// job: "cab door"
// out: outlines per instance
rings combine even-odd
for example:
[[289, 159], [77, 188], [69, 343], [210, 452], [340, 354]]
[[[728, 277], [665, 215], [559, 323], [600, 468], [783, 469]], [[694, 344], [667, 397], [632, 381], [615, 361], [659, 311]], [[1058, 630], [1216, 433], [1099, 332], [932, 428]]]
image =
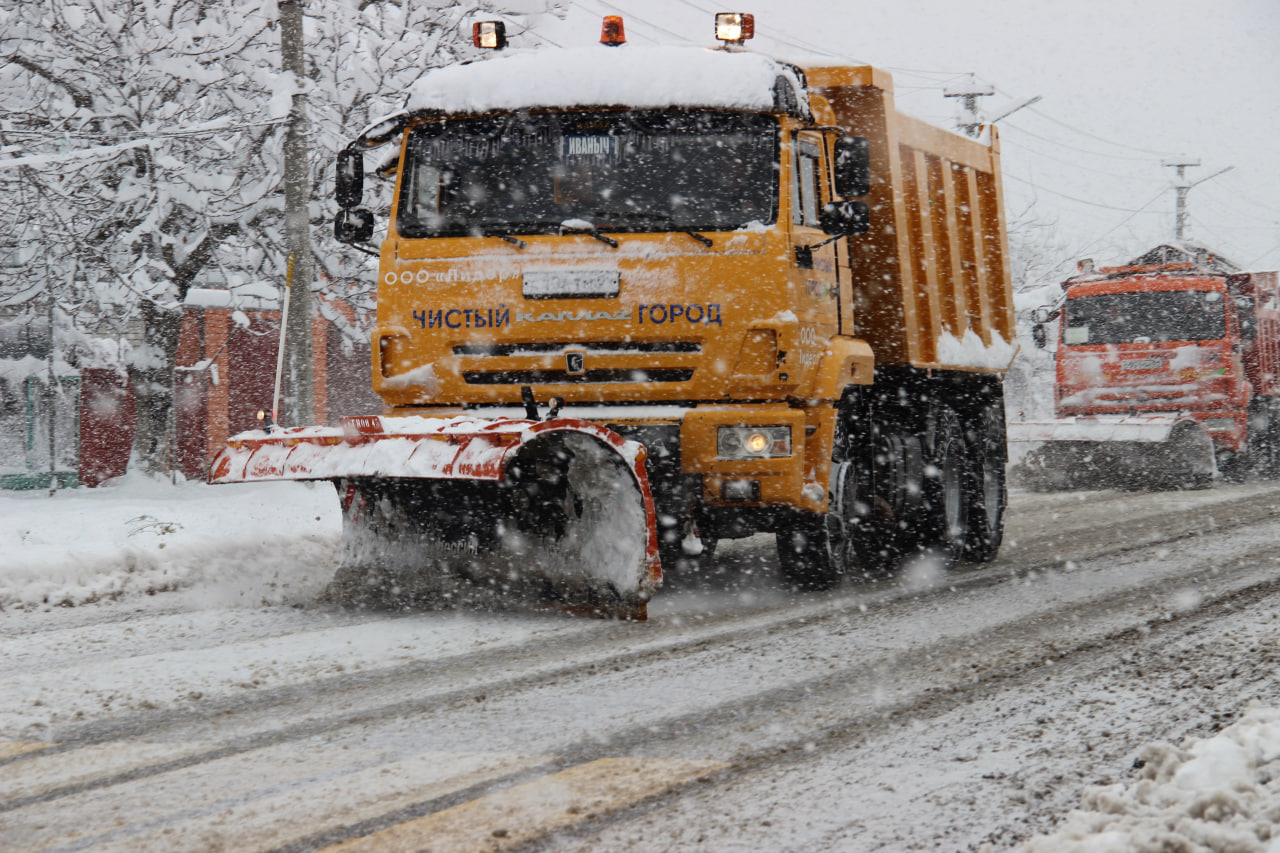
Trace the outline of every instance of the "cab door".
[[792, 159], [793, 179], [791, 188], [792, 226], [795, 265], [794, 276], [798, 293], [797, 313], [806, 325], [810, 325], [816, 337], [824, 338], [839, 332], [841, 327], [842, 303], [847, 303], [847, 293], [842, 296], [837, 261], [837, 247], [843, 241], [831, 241], [820, 225], [820, 214], [824, 204], [832, 200], [825, 135], [814, 132], [796, 133]]

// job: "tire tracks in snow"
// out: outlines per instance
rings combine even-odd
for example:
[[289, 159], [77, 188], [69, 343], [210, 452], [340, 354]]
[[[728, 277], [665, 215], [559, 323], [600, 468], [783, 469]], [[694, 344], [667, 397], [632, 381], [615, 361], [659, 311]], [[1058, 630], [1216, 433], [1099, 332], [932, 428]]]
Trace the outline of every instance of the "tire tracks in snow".
[[[644, 670], [714, 652], [740, 653], [738, 648], [832, 628], [850, 631], [849, 618], [863, 619], [861, 607], [880, 621], [900, 619], [958, 593], [975, 595], [1061, 565], [1058, 559], [1009, 566], [1005, 560], [949, 575], [942, 589], [913, 593], [887, 583], [860, 585], [828, 598], [788, 602], [780, 608], [724, 613], [675, 625], [609, 625], [605, 631], [578, 627], [533, 649], [521, 647], [477, 652], [451, 659], [273, 691], [244, 708], [244, 699], [66, 729], [54, 750], [71, 750], [90, 744], [137, 737], [173, 736], [214, 716], [223, 726], [243, 730], [252, 719], [323, 695], [330, 706], [369, 694], [418, 690], [414, 698], [380, 701], [344, 714], [322, 708], [312, 719], [224, 740], [220, 747], [176, 760], [148, 765], [0, 804], [0, 812], [196, 765], [238, 753], [401, 717], [465, 712], [479, 692], [491, 697], [512, 696], [549, 685], [591, 684], [603, 670], [643, 678]], [[1018, 680], [1048, 658], [1080, 655], [1135, 635], [1176, 628], [1232, 601], [1242, 603], [1275, 594], [1277, 581], [1265, 580], [1205, 597], [1199, 610], [1180, 613], [1159, 612], [1080, 642], [1053, 642], [1078, 630], [1081, 619], [1101, 605], [1091, 598], [1029, 626], [1009, 621], [982, 637], [965, 659], [978, 676], [956, 664], [955, 637], [886, 655], [785, 686], [754, 692], [748, 705], [738, 702], [664, 718], [660, 733], [649, 728], [605, 745], [588, 741], [558, 752], [558, 761], [502, 779], [488, 787], [515, 784], [550, 769], [631, 751], [685, 753], [728, 729], [746, 730], [751, 744], [740, 744], [733, 766], [709, 778], [722, 784], [780, 762], [803, 760], [813, 744], [834, 744], [868, 736], [906, 714], [923, 717], [960, 705], [975, 690]], [[1138, 557], [1169, 542], [1241, 528], [1275, 517], [1273, 492], [1217, 502], [1213, 514], [1180, 519], [1154, 534], [1135, 529], [1119, 543], [1096, 543], [1071, 559], [1095, 561], [1104, 556]], [[1104, 610], [1112, 615], [1151, 603], [1151, 588], [1140, 586], [1108, 599]], [[836, 721], [791, 732], [770, 732], [769, 725], [778, 718], [831, 717]], [[1217, 557], [1207, 557], [1174, 576], [1163, 575], [1158, 583], [1187, 582], [1212, 573]], [[869, 688], [894, 679], [926, 687], [865, 702]], [[448, 683], [468, 672], [477, 678], [465, 686], [421, 696], [423, 680]], [[469, 790], [414, 807], [425, 814], [477, 795], [479, 790]], [[1259, 545], [1245, 556], [1252, 560], [1274, 554], [1274, 546]], [[33, 753], [0, 762], [6, 771]], [[352, 828], [358, 834], [378, 828], [371, 824]], [[406, 816], [400, 813], [386, 818], [387, 826]], [[1001, 665], [990, 663], [998, 646]], [[653, 637], [652, 627], [672, 632]], [[942, 658], [953, 663], [939, 670]]]

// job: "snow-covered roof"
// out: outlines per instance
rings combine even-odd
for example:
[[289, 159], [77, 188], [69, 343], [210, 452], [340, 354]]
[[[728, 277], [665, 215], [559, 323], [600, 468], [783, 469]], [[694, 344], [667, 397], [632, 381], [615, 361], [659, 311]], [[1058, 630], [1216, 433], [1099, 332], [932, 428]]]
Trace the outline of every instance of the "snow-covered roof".
[[1205, 266], [1218, 272], [1227, 273], [1239, 272], [1241, 267], [1205, 246], [1189, 242], [1179, 243], [1163, 243], [1149, 250], [1142, 255], [1128, 262], [1128, 266], [1134, 266], [1193, 262], [1200, 263], [1202, 258]]
[[183, 304], [192, 307], [223, 309], [268, 310], [278, 307], [279, 298], [276, 288], [264, 282], [256, 282], [228, 289], [214, 288], [190, 288]]
[[[491, 59], [430, 70], [412, 86], [406, 110], [437, 110], [448, 113], [475, 113], [533, 107], [629, 106], [638, 108], [695, 107], [753, 110], [796, 109], [807, 114], [808, 96], [797, 68], [755, 53], [685, 47], [600, 46], [595, 47], [498, 53]], [[780, 103], [775, 87], [781, 77], [784, 95], [791, 103]]]

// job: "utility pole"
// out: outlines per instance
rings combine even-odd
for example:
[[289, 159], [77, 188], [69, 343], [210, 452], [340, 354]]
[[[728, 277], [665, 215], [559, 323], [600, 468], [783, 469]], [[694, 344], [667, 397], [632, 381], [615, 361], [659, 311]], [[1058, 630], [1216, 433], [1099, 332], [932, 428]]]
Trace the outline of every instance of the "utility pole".
[[965, 117], [957, 123], [957, 128], [974, 139], [979, 136], [982, 123], [979, 118], [977, 107], [977, 98], [994, 95], [994, 88], [989, 84], [978, 84], [974, 75], [970, 74], [969, 82], [963, 84], [944, 86], [944, 97], [962, 99], [962, 107], [965, 113]]
[[1179, 242], [1183, 241], [1185, 237], [1189, 215], [1187, 209], [1187, 194], [1191, 188], [1231, 170], [1235, 166], [1229, 166], [1197, 181], [1189, 182], [1186, 176], [1185, 168], [1201, 166], [1201, 161], [1197, 158], [1180, 158], [1161, 161], [1163, 166], [1175, 168], [1178, 172], [1174, 185], [1177, 194], [1175, 216], [1175, 240]]
[[291, 297], [288, 303], [288, 317], [282, 317], [288, 348], [288, 392], [286, 406], [290, 426], [308, 425], [316, 421], [314, 409], [311, 287], [313, 272], [308, 210], [310, 195], [307, 142], [306, 75], [303, 36], [303, 10], [306, 0], [279, 0], [281, 36], [282, 71], [292, 75], [294, 87], [284, 146], [285, 233], [288, 252], [293, 258], [288, 284]]

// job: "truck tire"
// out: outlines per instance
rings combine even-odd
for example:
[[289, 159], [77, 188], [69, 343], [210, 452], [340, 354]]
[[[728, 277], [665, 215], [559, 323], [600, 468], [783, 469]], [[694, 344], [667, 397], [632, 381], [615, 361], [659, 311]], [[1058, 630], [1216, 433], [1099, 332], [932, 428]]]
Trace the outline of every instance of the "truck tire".
[[1151, 479], [1152, 484], [1162, 488], [1193, 490], [1212, 488], [1216, 471], [1216, 458], [1212, 440], [1202, 427], [1193, 423], [1185, 423], [1176, 426], [1167, 441], [1158, 448], [1160, 452], [1152, 468]]
[[1006, 463], [1007, 459], [1005, 422], [1002, 402], [998, 400], [984, 406], [979, 414], [969, 437], [972, 465], [967, 484], [967, 494], [969, 503], [967, 532], [964, 545], [964, 557], [977, 562], [988, 562], [994, 559], [1002, 543], [1007, 499]]
[[931, 414], [927, 438], [928, 463], [925, 478], [921, 517], [916, 527], [920, 555], [938, 561], [944, 570], [954, 569], [963, 553], [967, 536], [970, 502], [968, 488], [971, 471], [971, 464], [959, 416], [949, 406], [937, 405]]
[[1268, 398], [1255, 398], [1248, 411], [1248, 452], [1249, 466], [1258, 478], [1268, 479], [1276, 477], [1280, 470], [1280, 424], [1275, 411]]
[[825, 591], [833, 589], [839, 585], [844, 569], [843, 532], [837, 529], [839, 521], [830, 514], [822, 514], [802, 512], [797, 514], [793, 521], [775, 532], [781, 577], [785, 584], [794, 591]]

